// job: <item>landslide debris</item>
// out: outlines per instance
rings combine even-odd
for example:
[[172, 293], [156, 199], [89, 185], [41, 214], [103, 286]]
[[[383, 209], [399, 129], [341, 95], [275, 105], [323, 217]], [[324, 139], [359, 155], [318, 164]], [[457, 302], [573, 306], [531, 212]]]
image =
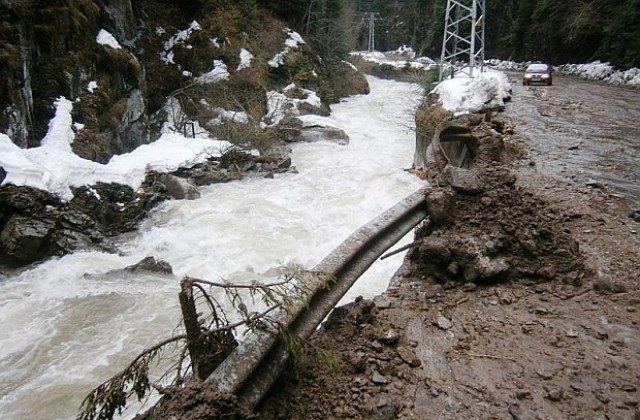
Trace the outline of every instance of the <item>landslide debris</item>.
[[[449, 164], [430, 166], [431, 187], [426, 194], [430, 219], [416, 230], [415, 243], [386, 293], [371, 300], [361, 299], [335, 310], [311, 339], [307, 356], [281, 378], [257, 412], [260, 419], [467, 419], [484, 418], [507, 419], [569, 418], [640, 419], [638, 383], [640, 344], [638, 333], [640, 291], [633, 246], [621, 240], [625, 226], [601, 214], [614, 208], [611, 203], [535, 173], [535, 166], [517, 159], [525, 155], [521, 141], [500, 117], [487, 122], [472, 118], [476, 123], [449, 121], [438, 129], [458, 123], [474, 141], [473, 157], [460, 168]], [[453, 147], [436, 137], [430, 147], [431, 157]], [[598, 245], [590, 240], [597, 230]], [[627, 287], [606, 287], [624, 282]]]
[[449, 282], [462, 283], [477, 283], [510, 280], [547, 280], [555, 278], [578, 286], [585, 271], [584, 259], [581, 254], [579, 244], [563, 225], [574, 216], [552, 208], [545, 200], [523, 187], [516, 185], [517, 175], [499, 158], [504, 148], [502, 137], [493, 133], [489, 125], [483, 123], [473, 129], [473, 135], [478, 141], [477, 155], [467, 169], [448, 165], [432, 179], [437, 184], [426, 192], [429, 219], [416, 233], [416, 245], [409, 256], [415, 270], [423, 277], [445, 284]]

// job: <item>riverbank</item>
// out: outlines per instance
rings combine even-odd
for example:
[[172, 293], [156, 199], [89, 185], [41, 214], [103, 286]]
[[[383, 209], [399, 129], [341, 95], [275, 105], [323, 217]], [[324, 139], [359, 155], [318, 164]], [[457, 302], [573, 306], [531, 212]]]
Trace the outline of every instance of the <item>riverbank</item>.
[[[509, 274], [498, 282], [445, 282], [415, 256], [429, 252], [429, 246], [409, 255], [388, 291], [371, 300], [360, 300], [337, 310], [312, 338], [308, 357], [278, 383], [260, 410], [260, 419], [317, 419], [362, 419], [433, 418], [456, 419], [491, 418], [510, 419], [557, 418], [638, 419], [640, 341], [638, 332], [640, 293], [637, 224], [628, 216], [629, 200], [615, 191], [579, 185], [538, 171], [540, 156], [528, 155], [529, 139], [516, 135], [505, 137], [505, 142], [524, 152], [520, 157], [504, 162], [515, 182], [508, 190], [512, 200], [492, 200], [478, 214], [462, 207], [451, 216], [452, 233], [468, 241], [479, 237], [481, 248], [500, 247], [500, 233], [489, 243], [484, 229], [491, 218], [507, 224], [519, 245], [535, 249], [547, 243], [550, 253], [540, 252], [540, 265], [532, 271], [519, 265], [520, 274]], [[439, 269], [450, 274], [457, 269], [450, 262]], [[564, 245], [554, 247], [552, 238], [565, 237]], [[487, 200], [497, 189], [492, 189], [477, 201]], [[317, 355], [331, 353], [331, 364]], [[566, 271], [568, 261], [579, 264]], [[508, 207], [518, 197], [517, 207]], [[576, 257], [559, 262], [572, 253]], [[572, 250], [566, 248], [573, 242], [577, 247]]]

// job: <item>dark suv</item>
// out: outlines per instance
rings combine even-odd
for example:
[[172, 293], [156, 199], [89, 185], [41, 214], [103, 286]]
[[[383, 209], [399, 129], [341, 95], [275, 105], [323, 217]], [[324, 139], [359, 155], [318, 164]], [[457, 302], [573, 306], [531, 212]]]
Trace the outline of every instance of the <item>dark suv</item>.
[[549, 64], [538, 63], [534, 63], [529, 65], [526, 69], [523, 79], [523, 85], [529, 85], [532, 83], [543, 83], [547, 85], [552, 85], [552, 66]]

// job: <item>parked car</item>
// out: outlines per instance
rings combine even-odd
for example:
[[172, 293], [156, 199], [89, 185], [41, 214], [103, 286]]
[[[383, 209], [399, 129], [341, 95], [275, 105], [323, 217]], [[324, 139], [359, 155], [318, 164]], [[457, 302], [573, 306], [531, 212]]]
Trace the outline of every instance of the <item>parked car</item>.
[[552, 85], [552, 74], [553, 70], [551, 64], [538, 63], [534, 63], [529, 65], [526, 69], [523, 78], [523, 85], [529, 85], [532, 83], [543, 83], [547, 85]]

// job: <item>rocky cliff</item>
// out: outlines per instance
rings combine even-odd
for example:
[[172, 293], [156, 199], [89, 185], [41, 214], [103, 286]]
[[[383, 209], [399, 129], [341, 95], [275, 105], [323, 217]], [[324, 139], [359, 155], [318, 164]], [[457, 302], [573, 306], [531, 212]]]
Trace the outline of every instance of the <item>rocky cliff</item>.
[[[290, 122], [292, 117], [306, 113], [327, 114], [330, 103], [345, 95], [368, 92], [368, 86], [363, 76], [344, 62], [323, 60], [296, 32], [252, 2], [221, 0], [172, 2], [160, 0], [51, 0], [41, 4], [27, 0], [0, 0], [0, 131], [22, 148], [39, 147], [55, 111], [55, 101], [62, 96], [73, 103], [73, 152], [84, 159], [106, 164], [113, 155], [129, 152], [158, 138], [162, 129], [191, 135], [195, 126], [212, 136], [265, 153], [275, 148], [301, 129]], [[2, 192], [4, 207], [0, 211], [0, 259], [8, 255], [26, 263], [103, 240], [84, 233], [81, 239], [67, 231], [63, 236], [79, 239], [61, 242], [59, 234], [51, 233], [47, 214], [33, 209], [70, 207], [48, 195], [21, 188], [20, 195], [39, 205], [14, 206], [14, 190]], [[107, 232], [112, 231], [88, 209], [79, 209]], [[40, 232], [49, 232], [34, 242], [34, 222]], [[6, 169], [0, 159], [0, 182], [5, 182]], [[23, 242], [16, 238], [17, 232], [29, 233]], [[73, 231], [82, 229], [65, 222]]]

